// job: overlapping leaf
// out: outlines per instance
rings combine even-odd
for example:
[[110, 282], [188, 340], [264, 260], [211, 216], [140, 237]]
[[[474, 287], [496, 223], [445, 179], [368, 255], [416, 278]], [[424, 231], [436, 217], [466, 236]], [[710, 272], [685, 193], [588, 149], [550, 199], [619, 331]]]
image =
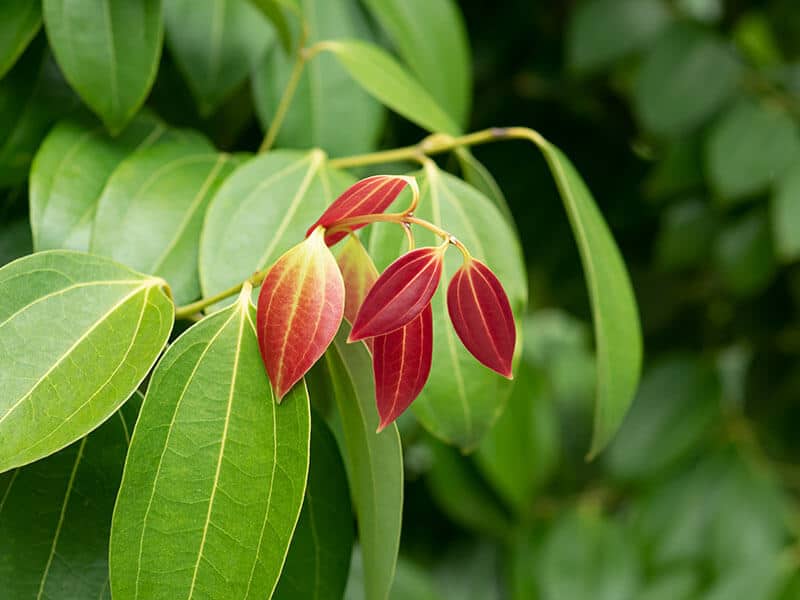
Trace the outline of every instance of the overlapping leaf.
[[95, 428], [109, 417], [129, 397], [149, 371], [167, 341], [173, 322], [174, 307], [164, 288], [164, 280], [139, 274], [105, 258], [67, 251], [54, 251], [30, 255], [0, 269], [0, 370], [0, 472], [37, 460], [66, 446]]
[[0, 5], [0, 79], [10, 69], [40, 28], [42, 23], [41, 6], [39, 0], [19, 0], [14, 2], [5, 2]]
[[369, 290], [377, 279], [379, 275], [371, 258], [358, 238], [351, 235], [338, 254], [337, 261], [345, 285], [345, 295], [344, 318], [352, 325], [359, 310]]

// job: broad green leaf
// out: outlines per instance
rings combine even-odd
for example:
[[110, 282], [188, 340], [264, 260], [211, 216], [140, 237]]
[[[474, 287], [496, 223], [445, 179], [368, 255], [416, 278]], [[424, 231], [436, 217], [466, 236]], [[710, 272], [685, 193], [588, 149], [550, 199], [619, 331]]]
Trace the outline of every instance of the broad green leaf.
[[403, 505], [403, 459], [399, 433], [394, 423], [379, 433], [375, 432], [379, 422], [375, 399], [370, 356], [363, 344], [346, 344], [347, 333], [341, 330], [325, 356], [333, 387], [344, 441], [343, 453], [358, 523], [359, 540], [364, 564], [364, 581], [365, 599], [385, 600], [390, 592], [399, 548]]
[[42, 24], [41, 5], [39, 0], [16, 0], [0, 4], [0, 78], [2, 78], [14, 64], [38, 31]]
[[56, 59], [67, 80], [84, 101], [103, 121], [112, 133], [119, 132], [133, 116], [144, 101], [154, 81], [158, 67], [163, 36], [161, 0], [72, 0], [68, 5], [60, 0], [43, 0], [43, 16], [48, 39]]
[[721, 421], [721, 385], [712, 366], [694, 357], [686, 356], [665, 360], [650, 369], [645, 375], [638, 395], [622, 427], [607, 452], [607, 464], [613, 475], [627, 479], [648, 479], [660, 474], [693, 451], [714, 426]]
[[235, 304], [208, 317], [186, 331], [169, 348], [153, 374], [132, 441], [113, 518], [110, 554], [111, 587], [115, 600], [134, 598], [158, 599], [191, 598], [261, 599], [270, 597], [277, 582], [302, 505], [309, 461], [310, 423], [308, 395], [304, 384], [297, 385], [278, 406], [271, 394], [269, 382], [260, 359], [248, 289]]
[[715, 113], [734, 94], [742, 72], [742, 67], [724, 41], [710, 33], [686, 24], [675, 24], [654, 42], [644, 58], [635, 83], [633, 97], [635, 109], [644, 127], [655, 134], [663, 136], [675, 136], [686, 132], [700, 125]]
[[[370, 96], [353, 84], [345, 69], [332, 57], [323, 55], [316, 56], [307, 62], [276, 141], [278, 146], [303, 149], [319, 147], [332, 156], [350, 155], [371, 150], [376, 146], [383, 125], [384, 111]], [[299, 0], [304, 21], [308, 28], [307, 47], [322, 40], [356, 37], [369, 37], [369, 31], [357, 0]], [[290, 77], [295, 57], [274, 46], [253, 74], [253, 91], [258, 116], [265, 130], [271, 122]]]
[[200, 115], [209, 116], [244, 81], [273, 41], [273, 30], [256, 8], [247, 0], [218, 0], [199, 2], [192, 0], [163, 0], [166, 38], [178, 66], [185, 76], [198, 104]]
[[703, 600], [774, 600], [778, 594], [786, 584], [793, 572], [797, 571], [796, 561], [786, 555], [773, 554], [754, 558], [753, 560], [723, 573], [703, 596]]
[[[457, 251], [449, 251], [446, 256], [442, 282], [432, 301], [434, 317], [434, 350], [430, 377], [421, 395], [412, 405], [413, 412], [428, 430], [436, 437], [467, 450], [474, 448], [501, 412], [510, 387], [505, 379], [480, 364], [461, 344], [450, 322], [446, 304], [446, 290], [448, 281], [463, 262]], [[425, 172], [418, 174], [422, 200], [414, 214], [444, 228], [463, 242], [474, 256], [487, 264], [497, 275], [505, 289], [516, 317], [520, 319], [527, 300], [527, 282], [517, 235], [507, 221], [486, 197], [460, 180], [438, 169], [430, 162]], [[369, 249], [379, 269], [385, 268], [389, 262], [405, 251], [406, 243], [400, 227], [375, 227], [372, 232]], [[419, 246], [438, 244], [427, 231], [416, 231]]]
[[28, 169], [38, 146], [52, 123], [73, 110], [77, 104], [75, 96], [64, 81], [44, 43], [44, 39], [40, 36], [28, 48], [14, 67], [0, 82], [0, 132], [4, 132], [0, 139], [0, 187], [21, 184], [28, 176]]
[[323, 152], [315, 151], [306, 153], [280, 150], [257, 156], [240, 165], [217, 191], [207, 211], [200, 243], [199, 269], [203, 296], [207, 297], [237, 284], [257, 270], [269, 266], [287, 250], [304, 239], [307, 228], [320, 216], [329, 203], [354, 181], [350, 176], [327, 166]]
[[167, 129], [165, 125], [149, 114], [142, 114], [134, 119], [118, 137], [110, 138], [101, 127], [93, 127], [73, 121], [64, 121], [56, 125], [44, 140], [34, 159], [30, 175], [30, 210], [34, 244], [37, 251], [61, 248], [88, 251], [95, 209], [103, 188], [112, 172], [124, 158], [138, 148], [143, 148], [161, 141], [182, 136], [179, 132]]
[[770, 213], [772, 229], [776, 252], [783, 261], [792, 261], [800, 257], [800, 201], [800, 162], [796, 162], [785, 174], [778, 183], [770, 202]]
[[174, 142], [161, 144], [136, 152], [117, 167], [108, 181], [98, 202], [90, 248], [93, 253], [105, 255], [140, 271], [163, 277], [169, 283], [176, 303], [185, 304], [201, 296], [197, 264], [199, 238], [207, 206], [219, 186], [236, 165], [236, 159], [230, 155], [215, 152], [194, 144]]
[[418, 80], [436, 101], [459, 126], [464, 127], [468, 120], [472, 91], [471, 56], [463, 18], [456, 2], [449, 0], [440, 0], [433, 2], [426, 0], [366, 0], [365, 4], [384, 30], [388, 33], [399, 54]]
[[484, 535], [503, 540], [507, 538], [512, 529], [511, 521], [496, 498], [477, 472], [469, 459], [460, 454], [454, 449], [433, 439], [427, 444], [432, 456], [431, 468], [426, 476], [428, 487], [434, 500], [441, 510], [455, 523]]
[[309, 598], [320, 600], [340, 600], [347, 582], [354, 537], [351, 503], [346, 474], [336, 441], [324, 420], [312, 415], [311, 455], [309, 476], [303, 506], [274, 598], [278, 600], [303, 600]]
[[615, 62], [650, 43], [672, 20], [669, 8], [663, 0], [589, 0], [578, 5], [570, 20], [567, 38], [567, 50], [569, 66], [578, 73], [586, 73], [613, 66]]
[[33, 251], [29, 221], [25, 218], [6, 221], [0, 224], [0, 267]]
[[352, 39], [346, 40], [326, 41], [323, 46], [324, 50], [331, 52], [346, 69], [354, 81], [375, 98], [400, 115], [429, 131], [457, 135], [460, 131], [458, 125], [436, 102], [423, 86], [412, 77], [408, 73], [396, 60], [378, 46], [367, 42]]
[[536, 492], [547, 480], [557, 463], [559, 448], [559, 425], [553, 398], [548, 393], [544, 376], [537, 370], [521, 362], [515, 375], [514, 386], [505, 410], [484, 438], [475, 455], [478, 467], [500, 495], [518, 515], [527, 515], [532, 507]]
[[291, 17], [299, 18], [300, 10], [294, 0], [250, 0], [255, 7], [259, 9], [262, 13], [273, 25], [282, 45], [284, 51], [288, 53], [292, 50], [294, 36], [291, 25]]
[[637, 600], [690, 600], [696, 597], [695, 593], [698, 587], [698, 575], [692, 570], [688, 568], [680, 570], [663, 575], [648, 583], [646, 587], [637, 595]]
[[800, 134], [794, 120], [779, 107], [747, 100], [743, 100], [726, 112], [711, 131], [706, 147], [706, 166], [711, 185], [718, 195], [721, 204], [727, 205], [764, 191], [800, 156]]
[[663, 270], [672, 271], [700, 266], [709, 260], [715, 236], [719, 227], [718, 216], [707, 201], [695, 198], [686, 200], [666, 208], [662, 214], [662, 223], [655, 241], [655, 252], [656, 262]]
[[463, 179], [491, 200], [509, 222], [513, 224], [513, 216], [507, 203], [505, 196], [494, 177], [489, 171], [474, 155], [468, 147], [461, 147], [456, 149], [455, 153], [460, 165]]
[[35, 598], [110, 598], [107, 561], [111, 518], [129, 441], [142, 395], [137, 391], [131, 399], [100, 428], [51, 457], [0, 475], [0, 578], [4, 583], [3, 597], [12, 600]]
[[603, 449], [619, 427], [634, 396], [639, 380], [642, 358], [642, 339], [636, 302], [624, 263], [609, 229], [583, 180], [567, 157], [558, 148], [545, 141], [541, 148], [552, 172], [566, 209], [580, 252], [592, 306], [597, 360], [597, 399], [595, 411], [594, 433], [589, 455], [593, 456]]
[[761, 292], [769, 285], [777, 271], [777, 262], [770, 234], [769, 224], [763, 211], [756, 209], [725, 226], [716, 240], [713, 255], [716, 268], [726, 287], [740, 296], [752, 296]]
[[0, 392], [0, 472], [37, 460], [66, 446], [94, 429], [112, 415], [137, 387], [149, 371], [166, 343], [173, 324], [174, 307], [166, 292], [164, 280], [142, 275], [105, 258], [67, 251], [50, 251], [27, 256], [0, 269]]

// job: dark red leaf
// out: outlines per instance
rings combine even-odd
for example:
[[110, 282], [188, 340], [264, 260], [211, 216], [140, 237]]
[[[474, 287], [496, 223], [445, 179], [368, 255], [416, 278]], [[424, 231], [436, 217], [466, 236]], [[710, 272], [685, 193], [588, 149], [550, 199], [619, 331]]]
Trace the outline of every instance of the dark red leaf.
[[320, 357], [333, 339], [341, 323], [344, 306], [344, 284], [335, 259], [323, 241], [323, 229], [318, 229], [304, 241], [282, 255], [269, 271], [261, 287], [257, 312], [257, 333], [261, 354], [278, 401], [298, 382]]
[[418, 316], [406, 325], [388, 334], [374, 338], [373, 363], [377, 409], [380, 417], [379, 432], [401, 415], [421, 392], [428, 378], [431, 367], [433, 342], [431, 305], [427, 304]]
[[[318, 225], [327, 228], [344, 218], [355, 217], [362, 215], [381, 213], [387, 209], [401, 192], [409, 183], [409, 178], [400, 176], [378, 175], [361, 180], [342, 193], [326, 210], [321, 216], [307, 231], [308, 236]], [[330, 246], [335, 244], [349, 234], [346, 230], [326, 234], [325, 241]], [[365, 225], [361, 224], [350, 227], [348, 231], [353, 231]]]
[[511, 368], [516, 339], [516, 334], [511, 307], [507, 297], [498, 279], [488, 267], [476, 259], [470, 259], [458, 270], [449, 284], [447, 296], [448, 311], [455, 330], [464, 345], [481, 363], [509, 379], [513, 378]]
[[386, 334], [400, 328], [419, 315], [431, 299], [440, 281], [444, 254], [447, 246], [443, 245], [439, 247], [424, 247], [413, 250], [403, 255], [396, 260], [383, 272], [369, 291], [355, 319], [348, 341], [354, 341]]

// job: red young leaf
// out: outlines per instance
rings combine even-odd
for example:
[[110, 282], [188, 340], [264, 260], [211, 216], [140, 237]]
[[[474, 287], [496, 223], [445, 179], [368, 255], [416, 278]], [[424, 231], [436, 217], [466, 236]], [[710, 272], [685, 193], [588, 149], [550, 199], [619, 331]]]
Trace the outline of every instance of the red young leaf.
[[422, 390], [428, 378], [431, 367], [433, 342], [431, 305], [427, 304], [421, 313], [414, 319], [403, 327], [385, 335], [374, 338], [373, 365], [377, 406], [380, 417], [379, 432], [405, 411]]
[[488, 267], [476, 259], [470, 259], [455, 274], [448, 287], [447, 300], [449, 314], [454, 327], [463, 344], [481, 363], [509, 379], [513, 378], [511, 367], [516, 338], [516, 334], [511, 307], [507, 297], [498, 279]]
[[443, 245], [439, 247], [425, 247], [416, 249], [404, 254], [387, 267], [369, 291], [355, 319], [348, 341], [354, 341], [386, 334], [398, 329], [419, 315], [431, 299], [440, 281], [444, 254], [447, 246]]
[[282, 255], [269, 271], [262, 285], [258, 301], [257, 320], [257, 334], [262, 357], [278, 401], [299, 381], [324, 352], [334, 337], [342, 320], [344, 304], [344, 285], [336, 261], [324, 242], [323, 229], [317, 229], [311, 236]]
[[344, 318], [352, 324], [369, 290], [378, 278], [379, 274], [371, 258], [357, 237], [351, 236], [345, 244], [338, 256], [337, 261], [345, 284], [345, 297]]
[[[346, 190], [332, 203], [315, 223], [307, 231], [308, 236], [318, 225], [326, 228], [345, 218], [369, 214], [376, 214], [381, 213], [389, 207], [405, 186], [409, 185], [410, 179], [402, 176], [378, 175], [361, 180]], [[325, 241], [330, 246], [335, 244], [347, 235], [349, 231], [339, 231], [331, 234], [326, 234]], [[349, 228], [351, 232], [365, 225], [356, 225]]]

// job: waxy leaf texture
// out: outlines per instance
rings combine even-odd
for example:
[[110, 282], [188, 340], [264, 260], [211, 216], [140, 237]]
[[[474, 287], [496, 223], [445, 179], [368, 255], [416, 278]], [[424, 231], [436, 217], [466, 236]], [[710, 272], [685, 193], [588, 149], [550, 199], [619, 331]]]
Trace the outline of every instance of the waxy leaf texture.
[[432, 361], [433, 339], [433, 319], [431, 307], [429, 303], [418, 316], [403, 327], [385, 335], [373, 339], [373, 369], [375, 380], [376, 401], [380, 419], [378, 431], [382, 430], [404, 412], [421, 392], [429, 376]]
[[483, 364], [507, 378], [512, 379], [511, 367], [516, 339], [516, 334], [512, 311], [508, 298], [499, 280], [489, 268], [477, 259], [470, 259], [454, 275], [448, 287], [447, 298], [448, 311], [455, 330], [465, 347]]
[[345, 286], [345, 297], [344, 318], [352, 324], [369, 291], [379, 276], [377, 269], [367, 251], [356, 237], [352, 236], [345, 244], [338, 256], [337, 260]]
[[[308, 230], [307, 235], [311, 234], [317, 226], [330, 227], [342, 219], [364, 215], [381, 213], [388, 208], [406, 186], [410, 184], [413, 180], [407, 177], [386, 175], [378, 175], [361, 180], [349, 188], [335, 200]], [[329, 246], [336, 244], [347, 235], [348, 230], [327, 233], [324, 239]], [[348, 227], [349, 231], [355, 231], [367, 223]]]
[[345, 295], [344, 284], [335, 259], [325, 244], [323, 231], [320, 227], [304, 241], [288, 251], [273, 265], [263, 282], [258, 302], [257, 328], [260, 351], [278, 402], [293, 387], [322, 355], [336, 334], [343, 316]]
[[447, 245], [436, 247], [424, 247], [413, 250], [403, 255], [387, 267], [370, 290], [355, 320], [348, 341], [352, 342], [389, 333], [405, 325], [418, 316], [429, 303], [438, 286], [441, 276], [443, 260]]

